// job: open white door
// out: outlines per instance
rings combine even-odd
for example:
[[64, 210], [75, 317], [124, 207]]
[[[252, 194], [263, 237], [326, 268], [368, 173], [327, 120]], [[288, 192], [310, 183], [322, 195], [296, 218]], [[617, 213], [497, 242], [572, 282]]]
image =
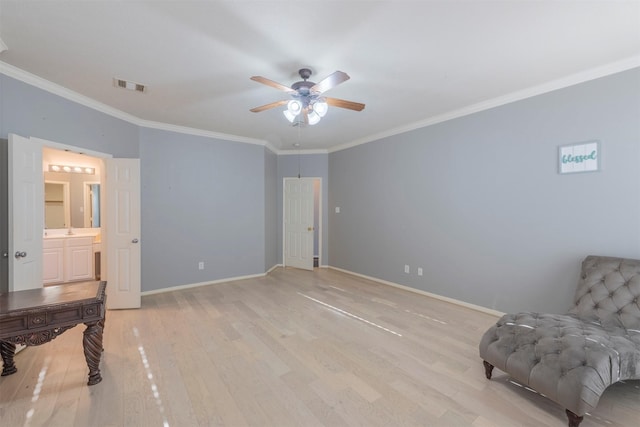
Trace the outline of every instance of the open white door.
[[9, 291], [14, 291], [38, 288], [43, 286], [42, 264], [43, 248], [44, 204], [44, 183], [42, 167], [42, 144], [14, 134], [9, 134], [9, 144], [8, 148], [9, 160], [9, 259]]
[[113, 159], [105, 159], [106, 168], [105, 183], [105, 198], [107, 211], [105, 228], [107, 253], [106, 261], [107, 303], [109, 309], [139, 308], [141, 304], [141, 272], [140, 265], [141, 259], [140, 228], [140, 172], [139, 159]]
[[313, 271], [314, 223], [314, 178], [285, 178], [284, 183], [284, 265]]

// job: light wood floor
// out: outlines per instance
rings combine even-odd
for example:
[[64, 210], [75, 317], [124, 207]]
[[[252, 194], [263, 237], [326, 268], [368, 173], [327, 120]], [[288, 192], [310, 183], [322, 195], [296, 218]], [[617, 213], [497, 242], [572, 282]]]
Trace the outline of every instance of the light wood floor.
[[[4, 427], [23, 426], [313, 426], [566, 426], [564, 410], [548, 400], [513, 383], [506, 374], [496, 370], [492, 381], [486, 380], [477, 348], [482, 333], [496, 321], [496, 317], [331, 270], [304, 271], [277, 269], [267, 277], [146, 296], [140, 310], [108, 311], [104, 340], [105, 353], [101, 365], [103, 381], [93, 387], [86, 386], [87, 370], [82, 350], [82, 325], [68, 331], [54, 341], [39, 347], [28, 348], [15, 357], [19, 372], [0, 379], [0, 425]], [[586, 416], [582, 426], [637, 426], [640, 419], [640, 381], [616, 384], [607, 390], [594, 414]]]

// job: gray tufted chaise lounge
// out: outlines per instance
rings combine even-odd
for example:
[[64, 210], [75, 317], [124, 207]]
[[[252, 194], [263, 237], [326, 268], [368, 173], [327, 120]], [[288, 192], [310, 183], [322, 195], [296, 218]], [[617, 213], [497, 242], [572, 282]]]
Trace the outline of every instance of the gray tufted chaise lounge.
[[486, 375], [489, 380], [495, 366], [514, 378], [564, 407], [571, 427], [577, 427], [583, 419], [584, 414], [596, 407], [600, 397], [607, 387], [616, 382], [627, 379], [640, 379], [640, 260], [589, 256], [582, 262], [582, 272], [575, 297], [575, 306], [565, 315], [530, 313], [506, 314], [483, 335], [479, 348], [480, 356], [484, 361]]

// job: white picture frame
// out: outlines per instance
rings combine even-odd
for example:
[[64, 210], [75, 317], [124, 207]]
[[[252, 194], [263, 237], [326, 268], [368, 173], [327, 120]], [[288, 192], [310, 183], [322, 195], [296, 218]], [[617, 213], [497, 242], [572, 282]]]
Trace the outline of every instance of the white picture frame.
[[560, 174], [565, 174], [591, 172], [600, 171], [600, 161], [601, 153], [599, 141], [594, 140], [559, 146], [558, 151], [558, 170]]

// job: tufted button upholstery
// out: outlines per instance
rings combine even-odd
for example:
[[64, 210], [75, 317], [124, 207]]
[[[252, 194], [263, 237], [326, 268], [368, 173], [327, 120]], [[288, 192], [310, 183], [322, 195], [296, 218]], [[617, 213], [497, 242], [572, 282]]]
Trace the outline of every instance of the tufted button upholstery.
[[595, 408], [601, 395], [609, 385], [624, 379], [640, 379], [640, 308], [637, 303], [640, 296], [640, 260], [633, 260], [605, 257], [589, 256], [583, 261], [581, 274], [575, 297], [575, 306], [566, 314], [522, 313], [505, 315], [483, 335], [480, 345], [480, 355], [484, 360], [580, 416]]

